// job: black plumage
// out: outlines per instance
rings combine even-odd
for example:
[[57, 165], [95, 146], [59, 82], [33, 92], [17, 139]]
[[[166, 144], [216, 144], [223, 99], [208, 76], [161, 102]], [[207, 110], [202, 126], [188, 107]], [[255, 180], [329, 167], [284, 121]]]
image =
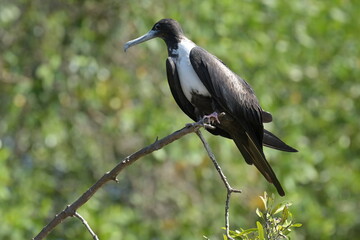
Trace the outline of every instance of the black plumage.
[[167, 46], [169, 56], [166, 61], [167, 76], [170, 89], [175, 100], [184, 113], [186, 113], [192, 120], [197, 121], [205, 116], [215, 113], [226, 113], [220, 117], [220, 122], [213, 121], [214, 129], [206, 129], [214, 135], [219, 135], [233, 140], [248, 164], [254, 164], [264, 177], [270, 182], [274, 184], [278, 192], [281, 196], [286, 195], [280, 183], [271, 167], [267, 161], [263, 152], [262, 145], [283, 151], [294, 152], [297, 150], [287, 145], [272, 133], [264, 129], [263, 123], [272, 122], [272, 116], [270, 113], [263, 111], [252, 89], [247, 82], [231, 71], [221, 60], [195, 44], [185, 37], [179, 24], [175, 20], [169, 19], [163, 19], [156, 23], [152, 29], [146, 34], [125, 44], [124, 50], [132, 46], [156, 37], [162, 38], [165, 42]]

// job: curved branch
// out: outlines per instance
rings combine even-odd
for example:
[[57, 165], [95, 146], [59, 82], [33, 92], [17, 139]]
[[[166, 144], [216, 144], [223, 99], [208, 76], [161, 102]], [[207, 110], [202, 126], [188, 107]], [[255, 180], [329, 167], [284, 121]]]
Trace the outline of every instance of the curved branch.
[[59, 224], [68, 217], [76, 216], [76, 210], [86, 203], [105, 183], [112, 180], [117, 181], [116, 177], [123, 169], [133, 163], [140, 158], [162, 148], [167, 145], [184, 136], [190, 133], [196, 132], [199, 129], [204, 126], [202, 120], [193, 124], [188, 124], [183, 128], [161, 139], [157, 140], [152, 144], [147, 146], [127, 157], [123, 160], [110, 171], [106, 173], [93, 185], [74, 202], [66, 207], [63, 211], [56, 215], [41, 231], [38, 235], [33, 238], [33, 240], [38, 240], [43, 239]]

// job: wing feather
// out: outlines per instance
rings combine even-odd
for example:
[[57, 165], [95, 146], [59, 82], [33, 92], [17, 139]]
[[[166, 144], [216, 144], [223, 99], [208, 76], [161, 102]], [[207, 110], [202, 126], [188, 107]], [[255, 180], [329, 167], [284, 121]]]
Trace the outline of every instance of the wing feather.
[[[262, 114], [264, 114], [252, 89], [245, 81], [234, 73], [228, 68], [218, 59], [200, 47], [194, 47], [190, 53], [190, 60], [193, 67], [198, 76], [209, 92], [215, 104], [220, 106], [221, 111], [225, 111], [225, 113], [235, 120], [235, 124], [230, 121], [219, 125], [224, 127], [234, 141], [248, 164], [254, 164], [256, 167], [268, 181], [274, 184], [281, 196], [285, 195], [280, 183], [270, 165], [266, 159], [262, 148], [264, 131]], [[269, 115], [266, 120], [270, 120]]]
[[190, 58], [192, 66], [199, 77], [210, 93], [213, 99], [229, 114], [238, 121], [245, 130], [251, 137], [254, 142], [261, 148], [263, 136], [263, 131], [262, 110], [254, 93], [250, 86], [241, 78], [234, 73], [224, 64], [217, 58], [200, 47], [194, 47], [190, 53]]

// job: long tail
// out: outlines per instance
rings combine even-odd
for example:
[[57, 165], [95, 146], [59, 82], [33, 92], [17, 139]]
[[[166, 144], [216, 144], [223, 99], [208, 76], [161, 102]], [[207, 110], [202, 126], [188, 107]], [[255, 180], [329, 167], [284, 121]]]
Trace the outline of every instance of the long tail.
[[285, 143], [280, 139], [268, 130], [264, 129], [263, 141], [263, 145], [267, 147], [282, 151], [289, 152], [297, 152], [299, 151], [294, 148], [293, 148]]
[[[280, 151], [291, 152], [297, 152], [299, 151], [288, 145], [268, 130], [264, 129], [263, 141], [263, 145], [267, 147], [275, 149]], [[215, 128], [217, 129], [208, 129], [206, 130], [215, 135], [219, 135], [224, 137], [232, 139], [232, 136], [227, 132], [219, 128]]]
[[269, 182], [274, 184], [280, 196], [284, 196], [285, 193], [280, 183], [270, 165], [266, 159], [262, 150], [262, 147], [258, 147], [251, 138], [248, 133], [245, 132], [238, 135], [233, 135], [232, 137], [235, 143], [242, 154], [245, 160], [249, 164], [254, 164], [255, 166], [261, 173]]

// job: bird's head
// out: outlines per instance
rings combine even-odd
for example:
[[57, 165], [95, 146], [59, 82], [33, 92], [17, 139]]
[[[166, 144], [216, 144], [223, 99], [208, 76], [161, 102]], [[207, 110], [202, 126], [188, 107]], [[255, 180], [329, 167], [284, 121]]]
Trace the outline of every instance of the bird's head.
[[158, 37], [164, 40], [167, 44], [173, 42], [179, 42], [183, 34], [182, 28], [178, 22], [172, 19], [163, 19], [159, 21], [158, 21], [149, 32], [142, 36], [133, 40], [127, 42], [124, 46], [124, 51], [133, 46], [149, 40]]

